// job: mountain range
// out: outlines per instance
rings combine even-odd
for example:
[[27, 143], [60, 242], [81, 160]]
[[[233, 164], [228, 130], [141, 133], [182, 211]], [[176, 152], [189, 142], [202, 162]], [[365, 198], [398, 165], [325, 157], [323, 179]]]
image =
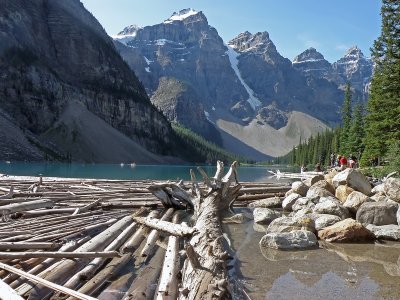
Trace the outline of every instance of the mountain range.
[[372, 72], [372, 64], [357, 47], [350, 49], [346, 56], [334, 64], [330, 64], [314, 49], [309, 49], [295, 58], [293, 62], [281, 56], [266, 32], [254, 33], [244, 32], [227, 42], [223, 41], [216, 29], [209, 25], [205, 15], [192, 9], [186, 9], [176, 13], [162, 23], [141, 28], [135, 25], [129, 26], [111, 39], [93, 15], [88, 12], [79, 0], [32, 0], [3, 0], [0, 16], [0, 159], [29, 161], [51, 159], [91, 162], [112, 162], [163, 163], [182, 161], [182, 145], [171, 126], [171, 122], [177, 122], [230, 151], [258, 160], [284, 154], [300, 141], [339, 122], [339, 109], [343, 100], [343, 86], [350, 81], [355, 97], [365, 99]]
[[280, 54], [267, 32], [252, 33], [245, 31], [227, 42], [223, 41], [215, 28], [209, 25], [206, 17], [202, 12], [191, 9], [185, 9], [175, 13], [162, 23], [143, 27], [132, 25], [125, 28], [117, 35], [113, 36], [117, 50], [142, 82], [151, 100], [167, 117], [170, 121], [177, 121], [209, 139], [236, 153], [257, 159], [264, 159], [285, 154], [302, 139], [306, 139], [311, 135], [336, 125], [340, 122], [340, 109], [344, 96], [345, 83], [350, 83], [355, 99], [366, 100], [373, 67], [371, 60], [365, 57], [359, 48], [353, 47], [339, 60], [331, 65], [315, 48], [307, 49], [291, 61]]

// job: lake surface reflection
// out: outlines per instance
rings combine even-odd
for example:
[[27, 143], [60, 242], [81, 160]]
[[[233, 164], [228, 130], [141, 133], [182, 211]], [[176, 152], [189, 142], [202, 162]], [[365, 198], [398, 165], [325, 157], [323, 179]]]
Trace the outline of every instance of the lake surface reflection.
[[[111, 164], [84, 164], [74, 163], [70, 164], [56, 163], [6, 163], [2, 162], [0, 165], [0, 173], [12, 175], [37, 176], [41, 173], [43, 176], [56, 177], [85, 178], [93, 178], [98, 179], [102, 178], [109, 179], [138, 179], [171, 180], [180, 179], [189, 180], [190, 176], [189, 169], [197, 169], [197, 166], [181, 165], [133, 165], [125, 164], [121, 165]], [[295, 171], [294, 169], [290, 169], [285, 166], [263, 167], [250, 167], [242, 166], [238, 168], [239, 181], [276, 181], [276, 179], [270, 178], [268, 170]], [[213, 176], [216, 170], [215, 166], [201, 166], [209, 175]]]
[[245, 224], [233, 225], [228, 226], [233, 247], [236, 251], [239, 262], [245, 288], [251, 299], [294, 299], [298, 300], [325, 299], [400, 299], [400, 243], [392, 242], [387, 242], [383, 244], [338, 244], [320, 243], [320, 249], [301, 251], [281, 251], [270, 249], [260, 249], [259, 242], [264, 233], [253, 231], [253, 220]]

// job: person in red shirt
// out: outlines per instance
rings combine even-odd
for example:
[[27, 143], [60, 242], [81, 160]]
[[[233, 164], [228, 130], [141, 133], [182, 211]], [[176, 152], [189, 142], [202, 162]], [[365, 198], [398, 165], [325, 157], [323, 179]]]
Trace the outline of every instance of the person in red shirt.
[[340, 165], [341, 170], [345, 170], [347, 167], [347, 160], [345, 156], [341, 156], [340, 161], [339, 159]]

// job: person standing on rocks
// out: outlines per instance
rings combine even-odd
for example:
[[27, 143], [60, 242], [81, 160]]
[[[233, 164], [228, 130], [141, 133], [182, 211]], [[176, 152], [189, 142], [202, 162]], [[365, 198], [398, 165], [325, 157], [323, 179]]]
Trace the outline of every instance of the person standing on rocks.
[[341, 156], [339, 161], [340, 165], [340, 170], [342, 171], [346, 169], [347, 167], [347, 159], [344, 155], [342, 156]]
[[336, 158], [336, 154], [335, 153], [331, 153], [330, 158], [330, 163], [332, 168], [335, 167]]

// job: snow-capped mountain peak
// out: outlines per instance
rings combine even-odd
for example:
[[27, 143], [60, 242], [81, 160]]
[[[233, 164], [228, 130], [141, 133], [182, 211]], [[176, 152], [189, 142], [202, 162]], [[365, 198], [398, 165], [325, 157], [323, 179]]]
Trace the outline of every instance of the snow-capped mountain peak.
[[187, 8], [189, 9], [184, 9], [178, 12], [174, 12], [170, 18], [163, 22], [166, 23], [171, 23], [175, 21], [182, 21], [187, 18], [194, 15], [198, 14], [199, 12], [191, 8]]
[[323, 55], [316, 50], [315, 48], [311, 47], [309, 48], [294, 58], [293, 63], [294, 64], [309, 62], [314, 62], [323, 61], [325, 60]]
[[136, 38], [137, 32], [143, 28], [137, 25], [132, 25], [125, 27], [122, 31], [117, 34], [118, 35], [110, 36], [114, 39], [117, 40], [125, 45], [130, 41]]

